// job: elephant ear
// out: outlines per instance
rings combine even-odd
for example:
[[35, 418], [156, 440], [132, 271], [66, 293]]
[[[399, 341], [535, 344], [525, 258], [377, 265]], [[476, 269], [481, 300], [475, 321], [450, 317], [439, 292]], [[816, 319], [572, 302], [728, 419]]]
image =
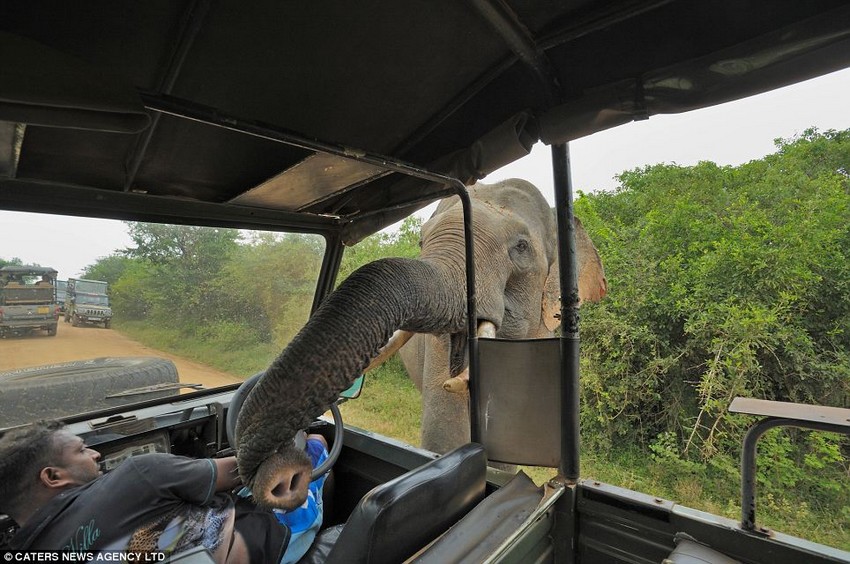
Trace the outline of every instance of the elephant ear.
[[586, 301], [599, 302], [607, 293], [607, 281], [602, 263], [597, 250], [579, 219], [575, 216], [577, 258], [579, 295], [580, 304]]
[[[578, 277], [579, 305], [586, 301], [599, 302], [607, 293], [607, 284], [602, 263], [597, 251], [579, 219], [575, 217]], [[554, 331], [560, 324], [560, 302], [559, 263], [556, 257], [550, 266], [549, 272], [544, 286], [542, 302], [542, 314], [544, 323], [549, 331]]]
[[560, 296], [559, 263], [557, 258], [550, 266], [543, 291], [542, 302], [542, 316], [544, 324], [550, 332], [555, 330], [560, 324], [560, 315], [561, 311]]

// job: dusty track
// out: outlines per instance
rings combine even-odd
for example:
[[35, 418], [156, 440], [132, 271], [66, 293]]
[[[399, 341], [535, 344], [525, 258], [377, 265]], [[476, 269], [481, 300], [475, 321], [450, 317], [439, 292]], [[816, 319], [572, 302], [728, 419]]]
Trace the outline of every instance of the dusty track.
[[199, 383], [207, 387], [214, 387], [242, 381], [237, 377], [180, 357], [151, 348], [130, 339], [114, 330], [93, 326], [74, 327], [69, 324], [64, 323], [60, 320], [57, 335], [49, 338], [44, 331], [37, 331], [26, 337], [12, 337], [0, 340], [0, 371], [64, 362], [102, 357], [127, 356], [153, 356], [172, 360], [177, 367], [180, 381], [186, 383]]

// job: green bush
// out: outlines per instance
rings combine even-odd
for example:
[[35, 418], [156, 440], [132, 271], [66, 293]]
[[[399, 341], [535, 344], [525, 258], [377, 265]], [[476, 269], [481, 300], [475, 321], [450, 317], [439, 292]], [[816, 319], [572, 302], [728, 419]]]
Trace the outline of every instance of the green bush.
[[[795, 139], [777, 142], [777, 154], [737, 167], [722, 167], [704, 162], [692, 167], [658, 165], [623, 173], [617, 191], [580, 196], [575, 208], [599, 249], [609, 281], [609, 296], [601, 303], [582, 307], [582, 424], [592, 444], [603, 448], [628, 442], [653, 454], [653, 459], [685, 472], [721, 478], [733, 470], [748, 419], [728, 414], [731, 399], [740, 396], [846, 407], [850, 393], [850, 252], [850, 131], [819, 133], [812, 130]], [[777, 510], [804, 497], [810, 507], [829, 507], [836, 514], [850, 502], [847, 438], [813, 433], [770, 433], [759, 443], [759, 487]]]

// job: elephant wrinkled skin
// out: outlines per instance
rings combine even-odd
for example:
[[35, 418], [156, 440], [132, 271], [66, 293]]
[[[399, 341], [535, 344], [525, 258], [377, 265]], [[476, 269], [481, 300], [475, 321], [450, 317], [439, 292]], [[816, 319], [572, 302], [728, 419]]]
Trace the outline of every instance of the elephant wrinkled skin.
[[[405, 348], [402, 358], [423, 394], [423, 446], [442, 453], [468, 439], [467, 394], [452, 394], [442, 389], [442, 382], [466, 369], [466, 301], [463, 232], [463, 220], [458, 198], [445, 199], [422, 229], [422, 249], [420, 259], [388, 258], [369, 263], [351, 274], [323, 303], [249, 393], [238, 416], [236, 432], [240, 476], [260, 504], [290, 509], [303, 502], [310, 474], [306, 458], [291, 445], [294, 434], [324, 412], [377, 355], [397, 329], [418, 334]], [[479, 322], [490, 322], [499, 338], [524, 338], [547, 336], [557, 326], [558, 274], [554, 214], [540, 192], [528, 182], [514, 179], [491, 185], [471, 186]], [[606, 284], [600, 260], [590, 240], [577, 221], [577, 237], [580, 295], [581, 300], [598, 300], [605, 294]]]

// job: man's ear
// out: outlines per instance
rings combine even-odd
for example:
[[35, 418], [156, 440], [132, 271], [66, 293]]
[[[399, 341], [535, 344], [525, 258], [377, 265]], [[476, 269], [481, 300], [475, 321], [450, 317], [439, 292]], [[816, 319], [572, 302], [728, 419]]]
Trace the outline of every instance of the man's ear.
[[43, 485], [49, 488], [63, 488], [69, 486], [75, 485], [75, 482], [70, 479], [64, 468], [49, 466], [42, 469], [39, 474], [39, 478]]

